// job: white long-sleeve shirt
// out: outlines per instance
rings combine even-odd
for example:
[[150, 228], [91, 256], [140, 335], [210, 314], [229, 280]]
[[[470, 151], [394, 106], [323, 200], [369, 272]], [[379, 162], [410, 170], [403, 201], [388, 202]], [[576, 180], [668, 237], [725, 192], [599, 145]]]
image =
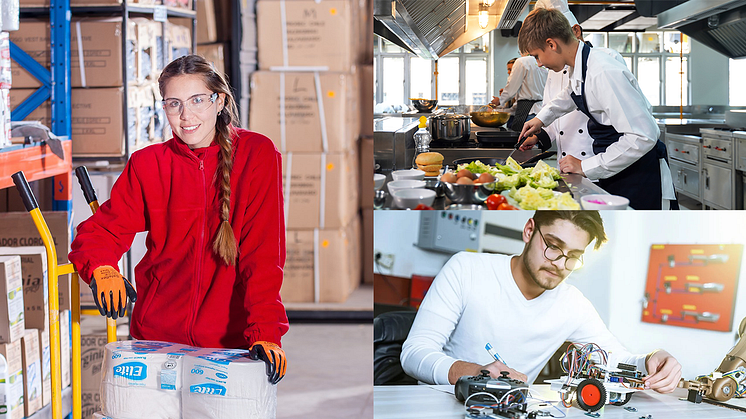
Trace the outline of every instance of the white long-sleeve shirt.
[[[556, 141], [559, 158], [570, 155], [582, 161], [595, 155], [592, 145], [593, 139], [588, 132], [587, 125], [589, 120], [587, 116], [578, 110], [574, 110], [562, 116], [546, 126], [545, 130], [552, 141]], [[549, 70], [543, 94], [544, 101], [548, 103], [562, 92], [569, 84], [570, 75], [573, 71], [568, 65], [563, 70], [559, 72]], [[605, 52], [626, 66], [624, 59], [618, 52], [612, 49], [597, 47], [593, 48]]]
[[[648, 152], [655, 146], [660, 132], [652, 114], [652, 107], [643, 94], [635, 77], [624, 65], [597, 48], [591, 48], [588, 60], [585, 87], [586, 102], [590, 112], [600, 124], [613, 126], [622, 135], [618, 141], [608, 147], [605, 152], [581, 161], [582, 170], [588, 178], [592, 180], [608, 178], [622, 171]], [[568, 86], [557, 96], [547, 101], [537, 116], [546, 126], [561, 116], [577, 109], [570, 93], [581, 94], [582, 71], [582, 45], [578, 45], [574, 66], [571, 72]]]
[[519, 57], [514, 63], [511, 73], [500, 97], [500, 103], [504, 104], [514, 97], [518, 100], [539, 100], [532, 107], [530, 113], [534, 114], [538, 113], [542, 106], [542, 100], [544, 87], [547, 77], [547, 69], [538, 66], [535, 59], [529, 55], [525, 57]]
[[595, 343], [609, 353], [609, 366], [615, 367], [619, 361], [635, 365], [645, 373], [645, 355], [631, 355], [608, 330], [590, 302], [573, 286], [563, 283], [554, 289], [545, 291], [536, 298], [528, 300], [523, 296], [512, 275], [510, 267], [510, 256], [461, 252], [451, 258], [436, 277], [423, 300], [402, 351], [401, 362], [405, 373], [423, 382], [433, 384], [449, 384], [448, 373], [453, 363], [458, 360], [485, 365], [494, 361], [484, 347], [489, 342], [509, 367], [527, 375], [529, 384], [534, 381], [543, 367], [558, 348], [566, 341], [577, 343]]

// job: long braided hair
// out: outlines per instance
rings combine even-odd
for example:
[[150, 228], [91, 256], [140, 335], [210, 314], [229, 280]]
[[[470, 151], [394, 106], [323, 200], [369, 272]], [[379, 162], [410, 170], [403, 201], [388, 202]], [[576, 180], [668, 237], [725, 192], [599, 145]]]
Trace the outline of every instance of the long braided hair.
[[221, 192], [220, 202], [221, 206], [220, 213], [222, 220], [213, 244], [213, 251], [228, 265], [234, 265], [238, 254], [236, 240], [229, 221], [231, 192], [230, 179], [233, 164], [231, 131], [233, 126], [239, 126], [237, 107], [229, 85], [225, 77], [212, 66], [209, 62], [199, 55], [186, 55], [173, 61], [166, 66], [159, 77], [158, 81], [161, 94], [163, 96], [166, 84], [171, 78], [182, 75], [197, 75], [202, 76], [207, 87], [210, 91], [224, 94], [224, 104], [223, 109], [219, 111], [216, 123], [216, 141], [220, 148], [220, 156], [216, 178], [216, 182]]

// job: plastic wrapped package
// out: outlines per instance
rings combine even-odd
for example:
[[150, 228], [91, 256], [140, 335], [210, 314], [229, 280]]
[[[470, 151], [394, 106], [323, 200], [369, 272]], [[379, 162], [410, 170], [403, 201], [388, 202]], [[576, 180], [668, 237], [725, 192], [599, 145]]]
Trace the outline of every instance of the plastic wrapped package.
[[7, 32], [10, 31], [16, 31], [19, 29], [20, 17], [20, 13], [19, 0], [0, 0], [0, 30]]
[[259, 419], [276, 418], [276, 386], [270, 384], [266, 375], [266, 365], [261, 361], [251, 360], [248, 356], [248, 351], [242, 350], [214, 349], [203, 349], [184, 358], [184, 379], [182, 389], [182, 419]]
[[12, 84], [11, 65], [9, 42], [9, 34], [6, 32], [0, 32], [0, 89], [10, 89]]
[[248, 358], [248, 351], [233, 349], [209, 349], [156, 341], [124, 341], [108, 343], [106, 347], [101, 388], [102, 412], [95, 418], [128, 419], [142, 418], [197, 419], [273, 419], [276, 415], [276, 387], [267, 380], [265, 363]]
[[123, 341], [106, 344], [101, 392], [103, 414], [118, 419], [137, 419], [146, 417], [152, 419], [172, 419], [181, 417], [181, 382], [183, 351], [184, 345], [151, 341]]

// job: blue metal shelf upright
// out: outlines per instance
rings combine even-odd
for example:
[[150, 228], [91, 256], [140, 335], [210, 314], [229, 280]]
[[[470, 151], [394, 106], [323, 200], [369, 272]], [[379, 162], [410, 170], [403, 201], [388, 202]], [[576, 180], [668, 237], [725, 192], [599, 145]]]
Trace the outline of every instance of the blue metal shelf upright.
[[[52, 124], [51, 129], [53, 133], [60, 137], [71, 139], [71, 98], [70, 75], [70, 24], [71, 16], [69, 0], [50, 0], [50, 12], [51, 69], [47, 70], [11, 41], [10, 46], [10, 57], [39, 80], [42, 86], [14, 110], [11, 115], [12, 121], [19, 121], [24, 119], [47, 99], [51, 99]], [[53, 210], [71, 213], [72, 209], [71, 187], [72, 171], [72, 165], [68, 172], [54, 176], [54, 189]]]

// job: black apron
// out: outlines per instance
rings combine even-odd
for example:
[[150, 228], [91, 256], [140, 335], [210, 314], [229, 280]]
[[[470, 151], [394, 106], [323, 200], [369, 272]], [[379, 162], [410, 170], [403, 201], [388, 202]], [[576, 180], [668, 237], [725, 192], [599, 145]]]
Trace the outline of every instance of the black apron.
[[[665, 158], [666, 152], [665, 145], [658, 140], [655, 147], [621, 172], [609, 178], [599, 180], [598, 185], [611, 194], [623, 196], [629, 199], [631, 208], [638, 210], [660, 210], [662, 197], [660, 166], [659, 158]], [[592, 148], [595, 154], [603, 153], [612, 144], [618, 141], [622, 134], [616, 131], [613, 126], [602, 125], [595, 120], [588, 108], [585, 96], [585, 83], [588, 57], [590, 52], [590, 47], [582, 43], [582, 74], [581, 95], [570, 94], [578, 109], [588, 117], [588, 132], [593, 140]]]
[[535, 103], [540, 102], [540, 100], [528, 100], [520, 99], [522, 100], [517, 100], [517, 104], [513, 122], [510, 128], [515, 131], [521, 132], [524, 124], [529, 114], [531, 109]]

